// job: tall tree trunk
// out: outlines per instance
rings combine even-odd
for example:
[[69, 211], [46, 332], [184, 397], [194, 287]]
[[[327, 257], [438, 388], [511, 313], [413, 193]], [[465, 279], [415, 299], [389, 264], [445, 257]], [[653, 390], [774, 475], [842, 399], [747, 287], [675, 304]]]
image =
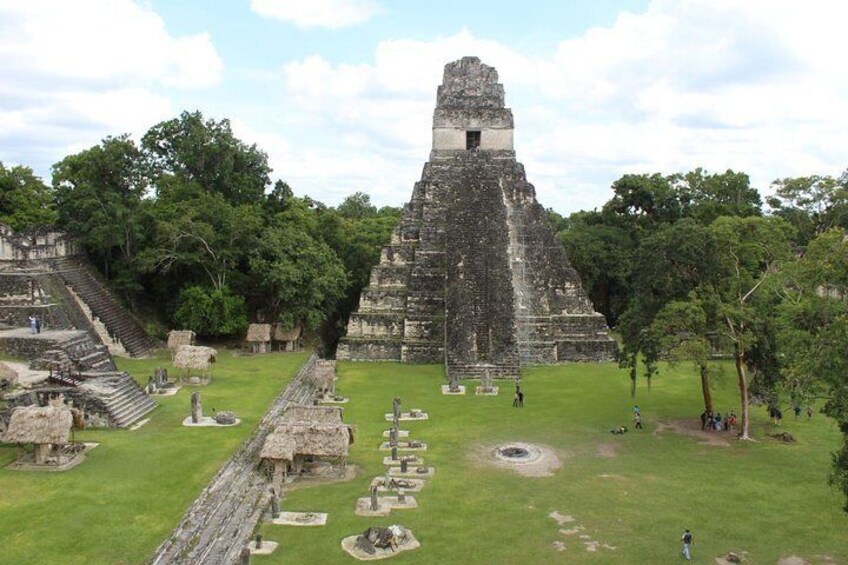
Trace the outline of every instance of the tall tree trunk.
[[713, 412], [713, 407], [709, 382], [709, 377], [708, 368], [706, 363], [700, 363], [699, 366], [705, 410], [708, 414]]
[[635, 399], [636, 393], [636, 377], [635, 375], [631, 375], [631, 385], [630, 389], [631, 397]]
[[741, 344], [737, 343], [735, 351], [735, 360], [741, 399], [741, 422], [739, 439], [744, 440], [750, 440], [749, 431], [748, 394], [748, 389], [745, 372], [745, 354]]

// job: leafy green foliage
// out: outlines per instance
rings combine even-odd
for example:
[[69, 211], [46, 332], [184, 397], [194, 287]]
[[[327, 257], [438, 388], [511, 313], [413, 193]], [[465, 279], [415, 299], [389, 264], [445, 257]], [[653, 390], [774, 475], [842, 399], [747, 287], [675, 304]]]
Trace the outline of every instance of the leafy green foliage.
[[228, 287], [213, 289], [196, 286], [190, 286], [183, 289], [180, 293], [174, 317], [180, 328], [192, 330], [200, 336], [213, 338], [238, 335], [246, 330], [248, 321], [243, 297], [233, 295]]
[[42, 226], [48, 226], [54, 224], [56, 220], [56, 214], [53, 204], [52, 192], [28, 167], [18, 166], [7, 168], [0, 161], [0, 221], [18, 232]]

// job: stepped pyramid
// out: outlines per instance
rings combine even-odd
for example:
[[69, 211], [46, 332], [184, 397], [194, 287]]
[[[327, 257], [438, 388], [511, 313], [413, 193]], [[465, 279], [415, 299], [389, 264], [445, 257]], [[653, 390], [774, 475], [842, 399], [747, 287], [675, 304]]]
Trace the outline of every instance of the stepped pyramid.
[[518, 378], [521, 365], [575, 360], [596, 361], [613, 359], [616, 349], [602, 315], [595, 312], [564, 252], [513, 150], [513, 115], [504, 104], [504, 91], [495, 69], [481, 63], [477, 57], [467, 57], [446, 65], [434, 115], [432, 152], [404, 213], [360, 297], [359, 309], [349, 319], [347, 334], [339, 344], [337, 359], [445, 363], [449, 377], [480, 377], [485, 371], [498, 378]]

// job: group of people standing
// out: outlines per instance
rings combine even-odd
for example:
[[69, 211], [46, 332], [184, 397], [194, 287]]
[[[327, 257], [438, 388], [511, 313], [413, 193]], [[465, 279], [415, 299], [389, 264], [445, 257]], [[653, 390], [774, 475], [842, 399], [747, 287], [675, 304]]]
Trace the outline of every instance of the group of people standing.
[[41, 329], [41, 319], [33, 314], [31, 314], [28, 319], [31, 334], [36, 334], [40, 333]]
[[734, 411], [731, 411], [723, 416], [720, 412], [714, 414], [710, 411], [705, 410], [701, 415], [701, 429], [705, 431], [734, 431], [737, 421], [737, 417]]

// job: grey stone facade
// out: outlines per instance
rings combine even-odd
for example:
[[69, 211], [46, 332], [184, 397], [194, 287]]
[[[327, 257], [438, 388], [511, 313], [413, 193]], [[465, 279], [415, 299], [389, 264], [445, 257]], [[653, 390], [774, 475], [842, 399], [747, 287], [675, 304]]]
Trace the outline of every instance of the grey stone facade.
[[536, 198], [534, 187], [527, 181], [523, 166], [516, 161], [512, 144], [513, 120], [511, 109], [505, 108], [503, 88], [497, 81], [497, 71], [468, 56], [445, 67], [444, 83], [439, 87], [433, 125], [433, 149], [402, 218], [360, 298], [359, 308], [351, 317], [337, 353], [338, 359], [445, 363], [449, 375], [478, 377], [486, 371], [498, 378], [519, 377], [521, 364], [572, 360], [593, 361], [613, 359], [616, 349], [602, 316], [595, 312]]

